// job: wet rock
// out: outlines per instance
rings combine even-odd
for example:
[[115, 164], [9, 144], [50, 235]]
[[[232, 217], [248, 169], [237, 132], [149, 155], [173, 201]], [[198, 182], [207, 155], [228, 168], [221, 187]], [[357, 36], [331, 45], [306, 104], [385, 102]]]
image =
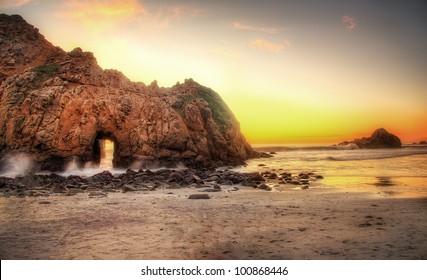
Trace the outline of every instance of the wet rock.
[[52, 203], [49, 201], [40, 201], [39, 204], [42, 204], [47, 205]]
[[116, 190], [110, 187], [106, 188], [104, 188], [103, 187], [102, 192], [107, 193], [115, 193], [116, 191]]
[[86, 181], [85, 179], [79, 176], [73, 175], [71, 175], [65, 178], [67, 179], [65, 180], [67, 184], [77, 186], [85, 183]]
[[309, 179], [310, 177], [308, 174], [304, 173], [300, 173], [298, 176], [299, 179]]
[[93, 184], [89, 185], [85, 185], [83, 186], [87, 186], [83, 189], [88, 192], [94, 191], [98, 191], [102, 189], [103, 187], [102, 185], [98, 184]]
[[169, 176], [168, 180], [166, 181], [171, 182], [181, 182], [182, 180], [182, 176], [178, 173], [171, 173]]
[[187, 174], [184, 178], [183, 181], [188, 184], [197, 183], [201, 182], [202, 180], [201, 178], [193, 173], [189, 173], [191, 174]]
[[242, 187], [243, 186], [257, 188], [258, 186], [258, 184], [254, 182], [251, 182], [245, 179], [241, 182]]
[[138, 172], [134, 170], [130, 169], [127, 169], [125, 174], [130, 175], [136, 175]]
[[43, 176], [41, 177], [43, 178], [50, 182], [55, 183], [62, 183], [67, 180], [69, 179], [67, 178], [66, 178], [55, 173], [51, 173], [51, 174]]
[[70, 190], [66, 187], [61, 185], [55, 185], [51, 190], [52, 193], [68, 193], [69, 191]]
[[156, 174], [155, 173], [148, 169], [144, 172], [147, 176], [152, 177]]
[[90, 192], [88, 195], [89, 198], [98, 197], [106, 197], [107, 195], [106, 193], [100, 192]]
[[272, 189], [271, 187], [265, 184], [261, 184], [258, 186], [258, 190], [259, 189], [267, 191], [271, 191]]
[[87, 179], [92, 182], [103, 183], [107, 183], [111, 182], [114, 178], [114, 176], [108, 171], [104, 171], [101, 173], [99, 173], [92, 176]]
[[368, 222], [364, 222], [366, 223], [359, 224], [359, 227], [368, 227], [372, 226], [372, 224]]
[[179, 183], [173, 182], [169, 184], [166, 188], [167, 189], [180, 189], [182, 188], [181, 185], [177, 184]]
[[289, 181], [290, 184], [297, 185], [302, 185], [300, 184], [302, 183], [297, 180], [293, 180]]
[[84, 193], [85, 191], [78, 188], [69, 188], [69, 192], [67, 193], [71, 194]]
[[29, 196], [38, 197], [44, 196], [45, 197], [50, 195], [50, 192], [48, 191], [41, 190], [33, 191], [35, 190], [30, 190], [28, 193]]
[[211, 188], [207, 188], [202, 191], [204, 192], [221, 192], [221, 189]]
[[277, 179], [278, 177], [276, 173], [273, 173], [271, 174], [266, 178], [271, 179]]
[[149, 187], [143, 184], [144, 185], [139, 185], [136, 187], [137, 191], [149, 191]]
[[315, 178], [319, 180], [320, 179], [324, 179], [324, 176], [320, 175], [316, 175]]
[[215, 176], [211, 176], [206, 179], [207, 182], [211, 182], [219, 180], [221, 178], [219, 176], [213, 175]]
[[196, 188], [197, 189], [206, 187], [203, 185], [198, 183], [194, 183], [189, 186], [191, 188]]
[[233, 184], [233, 182], [229, 180], [221, 180], [223, 181], [219, 181], [218, 183], [225, 186], [232, 186]]
[[246, 173], [245, 176], [247, 181], [252, 182], [264, 182], [265, 180], [262, 175], [258, 172], [254, 172], [252, 173]]
[[125, 184], [122, 188], [122, 191], [123, 193], [130, 192], [138, 191], [137, 190], [134, 186], [126, 184], [126, 186]]
[[207, 194], [192, 194], [188, 196], [188, 199], [210, 199], [210, 196]]

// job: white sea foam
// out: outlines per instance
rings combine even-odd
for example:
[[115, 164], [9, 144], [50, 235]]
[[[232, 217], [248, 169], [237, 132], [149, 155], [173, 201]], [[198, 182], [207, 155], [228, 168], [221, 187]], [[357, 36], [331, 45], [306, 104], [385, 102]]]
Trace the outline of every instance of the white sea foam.
[[2, 170], [0, 170], [0, 176], [13, 178], [26, 175], [32, 170], [34, 166], [32, 161], [30, 157], [24, 153], [13, 153], [5, 156], [2, 160]]

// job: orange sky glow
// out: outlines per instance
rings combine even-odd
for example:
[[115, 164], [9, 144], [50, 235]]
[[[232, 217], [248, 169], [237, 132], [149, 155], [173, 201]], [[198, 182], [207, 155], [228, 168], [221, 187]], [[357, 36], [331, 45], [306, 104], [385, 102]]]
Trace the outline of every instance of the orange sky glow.
[[376, 3], [381, 1], [332, 0], [318, 1], [262, 1], [252, 4], [241, 1], [188, 1], [171, 0], [163, 1], [109, 0], [34, 1], [30, 0], [12, 1], [7, 0], [0, 3], [0, 13], [20, 14], [31, 24], [38, 27], [47, 40], [67, 51], [77, 47], [93, 52], [101, 67], [117, 69], [134, 81], [141, 81], [147, 84], [156, 79], [161, 86], [169, 87], [190, 78], [213, 89], [221, 95], [239, 120], [243, 132], [250, 143], [335, 143], [363, 136], [369, 136], [376, 128], [383, 127], [400, 137], [405, 144], [427, 139], [427, 45], [425, 3], [421, 1], [388, 1], [383, 6]]

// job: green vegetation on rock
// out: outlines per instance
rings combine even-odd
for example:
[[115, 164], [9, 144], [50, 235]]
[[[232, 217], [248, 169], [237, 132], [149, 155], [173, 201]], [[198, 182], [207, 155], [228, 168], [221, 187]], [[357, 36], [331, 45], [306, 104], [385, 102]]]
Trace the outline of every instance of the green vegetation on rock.
[[49, 64], [47, 65], [43, 65], [32, 68], [31, 70], [36, 73], [35, 80], [38, 81], [42, 81], [47, 79], [45, 78], [49, 78], [55, 76], [59, 71], [59, 65], [55, 64]]
[[45, 75], [52, 75], [58, 73], [59, 69], [59, 65], [55, 64], [49, 64], [47, 65], [43, 65], [32, 68], [32, 71]]
[[219, 127], [222, 133], [225, 133], [227, 129], [227, 125], [233, 117], [232, 114], [227, 106], [218, 94], [211, 89], [206, 87], [201, 86], [198, 92], [198, 95], [207, 102], [212, 112], [212, 116], [214, 120]]

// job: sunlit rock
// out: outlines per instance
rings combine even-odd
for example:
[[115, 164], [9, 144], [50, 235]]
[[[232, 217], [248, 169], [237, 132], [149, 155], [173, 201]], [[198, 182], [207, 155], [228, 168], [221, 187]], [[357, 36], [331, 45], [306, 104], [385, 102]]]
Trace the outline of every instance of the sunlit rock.
[[112, 141], [113, 151], [112, 163], [114, 167], [129, 167], [134, 161], [143, 162], [155, 161], [164, 164], [175, 164], [179, 162], [192, 166], [216, 166], [224, 164], [238, 164], [255, 154], [240, 131], [240, 126], [233, 114], [217, 93], [189, 79], [170, 88], [159, 87], [155, 81], [149, 87], [143, 83], [132, 82], [121, 73], [115, 70], [104, 70], [99, 67], [93, 54], [77, 48], [68, 53], [46, 41], [38, 31], [19, 16], [9, 16], [2, 14], [0, 18], [0, 113], [0, 158], [13, 151], [18, 151], [30, 154], [40, 168], [54, 170], [63, 169], [65, 165], [73, 159], [81, 166], [88, 162], [100, 164], [104, 140]]

